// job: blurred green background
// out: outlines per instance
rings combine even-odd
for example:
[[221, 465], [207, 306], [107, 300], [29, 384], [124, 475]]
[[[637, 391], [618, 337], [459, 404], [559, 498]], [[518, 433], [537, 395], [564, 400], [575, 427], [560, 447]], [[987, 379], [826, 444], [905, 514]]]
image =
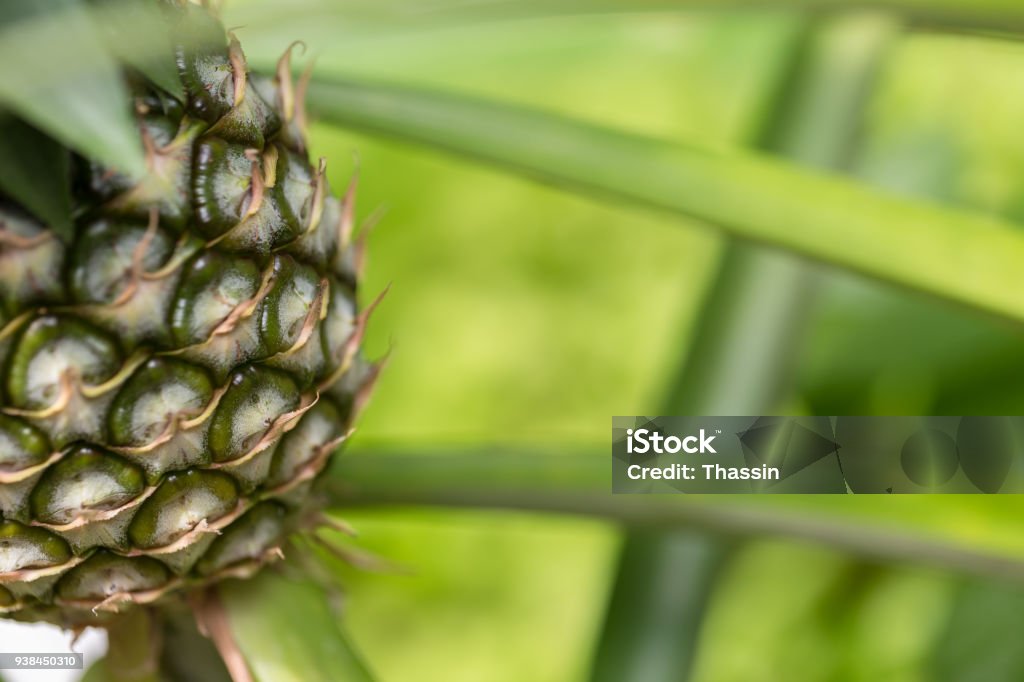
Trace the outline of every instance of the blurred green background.
[[[317, 125], [312, 129], [313, 154], [329, 156], [332, 185], [343, 188], [359, 154], [361, 216], [383, 206], [387, 213], [372, 237], [367, 297], [391, 282], [394, 286], [371, 326], [370, 355], [395, 351], [347, 457], [382, 445], [475, 447], [484, 458], [490, 443], [523, 443], [606, 452], [611, 414], [657, 414], [689, 341], [725, 241], [704, 226], [577, 198], [437, 153]], [[521, 103], [636, 132], [718, 146], [749, 145], [761, 126], [799, 20], [791, 15], [755, 12], [591, 14], [458, 25], [415, 25], [377, 35], [303, 16], [267, 31], [243, 28], [259, 3], [229, 2], [226, 25], [236, 25], [251, 63], [269, 67], [293, 37], [306, 40], [321, 73], [420, 84]], [[343, 569], [349, 629], [381, 679], [514, 682], [586, 679], [614, 575], [623, 532], [609, 524], [539, 515], [475, 512], [363, 510], [348, 514], [365, 547], [411, 570], [407, 576]], [[700, 635], [695, 678], [702, 681], [1020, 679], [1024, 672], [1011, 632], [1020, 632], [1018, 592], [924, 569], [871, 565], [813, 546], [767, 539], [742, 546], [721, 570]], [[1024, 404], [1021, 331], [1006, 324], [850, 275], [830, 273], [822, 279], [799, 354], [792, 398], [782, 409], [832, 414], [1020, 414]], [[850, 166], [865, 181], [906, 194], [1024, 219], [1024, 48], [1010, 41], [913, 32], [898, 39], [887, 58]], [[990, 657], [957, 642], [987, 631]], [[962, 596], [971, 590], [996, 594], [981, 605]], [[919, 501], [923, 516], [943, 501]]]

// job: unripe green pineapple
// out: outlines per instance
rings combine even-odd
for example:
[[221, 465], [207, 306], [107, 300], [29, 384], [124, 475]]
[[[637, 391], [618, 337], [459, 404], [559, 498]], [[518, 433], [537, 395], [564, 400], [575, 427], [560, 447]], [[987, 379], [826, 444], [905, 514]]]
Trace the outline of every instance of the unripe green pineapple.
[[191, 37], [176, 53], [185, 101], [128, 73], [149, 175], [137, 181], [87, 159], [77, 159], [74, 236], [62, 239], [10, 200], [0, 204], [0, 615], [80, 627], [141, 604], [159, 603], [229, 576], [246, 576], [279, 557], [287, 535], [314, 517], [311, 489], [334, 449], [344, 440], [378, 370], [358, 357], [367, 311], [357, 314], [356, 293], [362, 247], [352, 242], [353, 191], [340, 200], [330, 197], [323, 162], [311, 165], [306, 150], [301, 82], [294, 86], [286, 54], [274, 79], [249, 74], [240, 46], [204, 8], [170, 1], [161, 7], [174, 35]]

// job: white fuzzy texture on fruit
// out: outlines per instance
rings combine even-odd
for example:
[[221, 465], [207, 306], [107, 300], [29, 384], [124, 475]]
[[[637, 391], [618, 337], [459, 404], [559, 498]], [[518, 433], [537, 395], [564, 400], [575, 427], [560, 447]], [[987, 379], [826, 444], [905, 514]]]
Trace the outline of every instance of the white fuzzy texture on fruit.
[[68, 523], [75, 519], [82, 511], [92, 509], [112, 509], [130, 500], [130, 495], [111, 473], [99, 471], [94, 471], [84, 475], [80, 479], [74, 478], [63, 481], [56, 485], [52, 493], [53, 502], [49, 506], [50, 514], [60, 523]]
[[160, 541], [168, 545], [196, 527], [204, 520], [211, 522], [227, 513], [229, 505], [213, 492], [200, 486], [184, 492], [161, 509], [154, 528], [153, 537], [154, 541]]
[[296, 277], [289, 284], [286, 290], [280, 299], [279, 308], [281, 319], [288, 326], [283, 331], [288, 344], [294, 343], [315, 300], [319, 289], [318, 283], [314, 280], [303, 277]]
[[78, 378], [95, 374], [103, 368], [105, 359], [99, 349], [91, 344], [71, 338], [62, 338], [49, 344], [34, 356], [27, 367], [26, 386], [26, 393], [30, 402], [39, 406], [49, 406], [59, 397], [61, 380], [69, 371]]
[[0, 471], [6, 470], [15, 471], [19, 471], [30, 462], [30, 453], [25, 452], [18, 442], [10, 435], [0, 431]]
[[163, 432], [171, 418], [180, 413], [200, 410], [205, 407], [203, 396], [185, 384], [176, 382], [162, 385], [139, 398], [132, 411], [130, 430], [133, 442], [148, 443], [153, 441]]
[[239, 408], [232, 418], [230, 442], [228, 448], [231, 452], [243, 453], [248, 448], [254, 445], [259, 436], [263, 435], [277, 418], [291, 409], [292, 402], [289, 396], [275, 390], [271, 387], [265, 386], [242, 405]]
[[355, 329], [356, 312], [354, 303], [342, 295], [334, 295], [331, 300], [328, 315], [323, 324], [326, 336], [326, 343], [329, 350], [333, 352], [343, 347]]
[[0, 573], [6, 573], [34, 567], [46, 566], [53, 563], [43, 549], [33, 543], [15, 538], [0, 539]]
[[216, 286], [202, 291], [192, 303], [192, 322], [189, 331], [192, 338], [205, 340], [216, 325], [225, 319], [239, 303], [248, 299], [255, 294], [250, 282], [244, 277], [236, 273], [228, 271], [219, 281]]

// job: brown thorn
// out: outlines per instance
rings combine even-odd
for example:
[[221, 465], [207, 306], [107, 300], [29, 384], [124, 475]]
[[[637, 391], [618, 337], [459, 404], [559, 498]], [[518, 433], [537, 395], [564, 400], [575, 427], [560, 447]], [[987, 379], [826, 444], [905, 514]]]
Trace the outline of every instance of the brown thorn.
[[327, 570], [323, 563], [317, 558], [312, 542], [302, 535], [295, 533], [288, 542], [295, 551], [294, 554], [303, 571], [301, 577], [306, 578], [312, 577], [330, 596], [340, 598], [344, 593], [344, 586], [336, 572]]
[[250, 149], [245, 151], [246, 157], [250, 159], [252, 164], [250, 196], [249, 204], [244, 216], [243, 220], [256, 214], [260, 208], [263, 200], [265, 186], [263, 173], [260, 166], [258, 150]]
[[65, 410], [71, 400], [78, 381], [77, 373], [69, 367], [60, 375], [60, 392], [56, 400], [48, 407], [37, 410], [25, 410], [14, 408], [3, 408], [3, 412], [15, 416], [26, 417], [32, 419], [45, 419], [53, 416]]
[[30, 249], [40, 245], [52, 239], [56, 239], [55, 233], [51, 230], [45, 230], [38, 234], [31, 237], [25, 237], [6, 230], [0, 226], [0, 246], [10, 245], [14, 249]]
[[247, 66], [244, 54], [237, 38], [233, 32], [228, 32], [229, 42], [228, 52], [233, 74], [233, 106], [238, 106], [243, 100], [245, 93], [247, 78]]
[[267, 188], [275, 187], [276, 182], [276, 173], [279, 156], [278, 148], [272, 144], [267, 146], [263, 154], [263, 168], [264, 183]]
[[272, 268], [268, 268], [264, 273], [260, 288], [252, 298], [241, 302], [214, 328], [206, 342], [212, 340], [215, 336], [227, 334], [234, 330], [241, 320], [250, 317], [255, 311], [259, 304], [268, 295], [277, 281], [277, 277]]
[[256, 682], [234, 637], [226, 610], [215, 590], [211, 588], [206, 590], [202, 595], [193, 600], [192, 607], [197, 626], [201, 632], [211, 639], [219, 652], [233, 682]]
[[299, 333], [291, 347], [280, 354], [286, 357], [296, 353], [308, 343], [327, 309], [326, 304], [329, 298], [329, 281], [325, 277], [321, 282], [304, 320]]
[[69, 643], [69, 647], [73, 652], [77, 644], [87, 628], [86, 626], [80, 625], [71, 628], [70, 630], [71, 638]]
[[149, 131], [140, 122], [139, 131], [143, 146], [144, 156], [148, 170], [153, 173], [155, 166], [155, 160], [158, 153], [157, 147]]
[[311, 233], [317, 229], [321, 221], [327, 194], [326, 166], [327, 162], [325, 157], [320, 157], [318, 164], [318, 169], [316, 174], [314, 191], [311, 202], [312, 209], [310, 215], [309, 223], [306, 229], [306, 234]]
[[149, 247], [156, 235], [159, 223], [159, 210], [154, 206], [150, 211], [149, 222], [145, 233], [133, 251], [131, 267], [131, 280], [118, 297], [112, 302], [111, 306], [118, 306], [123, 304], [133, 297], [139, 286], [140, 281], [145, 273], [143, 269], [143, 262]]
[[285, 123], [290, 123], [295, 115], [295, 94], [291, 71], [291, 56], [295, 47], [301, 47], [304, 54], [306, 47], [303, 41], [293, 41], [286, 49], [277, 64], [275, 81], [277, 81], [281, 107], [280, 112]]
[[350, 417], [350, 421], [355, 421], [363, 411], [371, 398], [380, 376], [390, 361], [392, 351], [394, 347], [389, 347], [389, 349], [383, 358], [372, 364], [367, 376], [356, 391], [353, 402], [352, 413]]
[[313, 73], [316, 61], [315, 55], [307, 64], [302, 73], [295, 88], [294, 96], [295, 100], [295, 109], [294, 120], [304, 145], [307, 135], [308, 122], [306, 104], [306, 95]]
[[312, 522], [318, 526], [325, 526], [353, 538], [357, 538], [359, 534], [355, 528], [346, 522], [332, 517], [322, 512], [317, 512], [312, 518]]
[[381, 573], [409, 575], [413, 573], [411, 569], [397, 564], [365, 550], [359, 550], [349, 547], [344, 547], [326, 540], [313, 532], [308, 535], [312, 542], [321, 547], [340, 560], [358, 569], [370, 572]]
[[342, 251], [347, 248], [351, 240], [354, 229], [354, 211], [356, 192], [358, 187], [359, 177], [359, 170], [358, 165], [353, 173], [348, 186], [342, 200], [342, 210], [339, 217], [338, 228], [338, 239], [339, 247]]
[[357, 280], [362, 280], [366, 266], [368, 247], [368, 239], [380, 222], [387, 211], [387, 207], [383, 206], [378, 206], [364, 222], [361, 228], [355, 244], [354, 262], [355, 272]]
[[119, 604], [125, 601], [133, 601], [130, 592], [115, 592], [96, 604], [91, 609], [93, 615], [98, 615], [98, 611], [106, 611], [114, 613], [119, 613]]
[[356, 356], [366, 330], [367, 324], [373, 312], [391, 289], [390, 282], [370, 305], [360, 312], [356, 319], [353, 332], [342, 346], [339, 361], [339, 365], [320, 385], [318, 389], [322, 390], [332, 385], [347, 372]]

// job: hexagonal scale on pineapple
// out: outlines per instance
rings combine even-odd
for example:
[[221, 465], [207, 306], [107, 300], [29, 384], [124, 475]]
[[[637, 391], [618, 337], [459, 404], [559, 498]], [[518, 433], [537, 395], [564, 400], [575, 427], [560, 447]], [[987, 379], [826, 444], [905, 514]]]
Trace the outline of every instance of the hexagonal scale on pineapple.
[[44, 434], [23, 420], [0, 414], [0, 484], [5, 482], [4, 475], [15, 474], [31, 467], [44, 463], [52, 454], [52, 450]]
[[180, 347], [206, 342], [216, 329], [241, 305], [251, 300], [259, 291], [262, 279], [260, 269], [250, 260], [231, 256], [213, 251], [208, 251], [199, 255], [188, 265], [175, 299], [172, 311], [171, 324], [174, 342]]
[[265, 350], [271, 357], [267, 364], [286, 369], [306, 386], [321, 372], [326, 363], [318, 336], [318, 326], [326, 314], [329, 289], [328, 281], [320, 277], [313, 268], [298, 263], [289, 256], [278, 255], [273, 260], [274, 285], [260, 307], [259, 323]]
[[52, 567], [63, 564], [72, 559], [72, 553], [66, 542], [59, 537], [43, 529], [29, 526], [13, 521], [0, 521], [0, 579], [6, 574], [12, 574], [28, 570]]
[[321, 340], [330, 370], [336, 369], [341, 363], [346, 345], [356, 330], [357, 315], [355, 301], [355, 293], [348, 287], [335, 279], [330, 279], [330, 286], [333, 294], [330, 298], [327, 310], [327, 316], [321, 326]]
[[207, 136], [201, 139], [197, 146], [192, 186], [196, 207], [196, 221], [198, 230], [215, 244], [232, 251], [245, 251], [263, 254], [292, 241], [302, 232], [302, 226], [289, 211], [282, 210], [285, 203], [279, 184], [270, 184], [271, 177], [276, 175], [276, 156], [265, 157], [255, 150], [214, 137]]
[[305, 467], [324, 454], [323, 448], [332, 446], [343, 434], [343, 420], [336, 406], [328, 400], [321, 399], [304, 417], [295, 429], [286, 434], [274, 455], [267, 484], [271, 488], [283, 486], [295, 480]]
[[260, 561], [268, 551], [275, 547], [283, 533], [287, 512], [284, 506], [271, 502], [263, 502], [252, 508], [230, 526], [215, 540], [196, 566], [196, 571], [202, 575], [211, 575], [236, 564], [247, 561]]
[[[306, 232], [313, 210], [313, 202], [317, 187], [318, 175], [303, 155], [296, 154], [282, 145], [274, 145], [277, 154], [276, 175], [276, 186], [280, 189], [281, 209], [289, 221], [299, 226], [301, 232]], [[323, 190], [321, 189], [321, 202]]]
[[218, 381], [225, 379], [230, 371], [243, 362], [264, 354], [257, 318], [258, 306], [270, 291], [272, 272], [261, 273], [251, 261], [226, 255], [215, 251], [208, 251], [201, 254], [190, 264], [176, 295], [172, 309], [171, 324], [172, 339], [182, 349], [175, 354], [202, 364], [212, 370]]
[[248, 199], [252, 189], [254, 160], [249, 157], [246, 146], [232, 144], [218, 137], [203, 137], [197, 144], [195, 155], [192, 188], [195, 199], [195, 220], [198, 231], [209, 239], [218, 238], [239, 224], [246, 214]]
[[289, 252], [321, 269], [327, 268], [335, 258], [341, 238], [340, 225], [342, 217], [342, 206], [339, 200], [331, 196], [325, 196], [321, 215], [317, 224], [306, 229], [300, 237], [288, 247]]
[[233, 374], [229, 388], [221, 400], [214, 415], [209, 434], [209, 445], [214, 462], [226, 462], [241, 457], [251, 450], [272, 427], [277, 419], [297, 409], [301, 401], [301, 395], [297, 385], [287, 374], [270, 368], [255, 366], [247, 366]]
[[79, 303], [111, 303], [121, 295], [132, 280], [136, 259], [141, 256], [139, 265], [145, 272], [156, 270], [167, 260], [173, 250], [174, 240], [163, 230], [157, 227], [151, 230], [145, 223], [132, 223], [99, 219], [81, 230], [70, 258], [70, 292]]
[[142, 178], [131, 177], [95, 161], [88, 164], [86, 181], [90, 190], [103, 200], [105, 213], [146, 221], [152, 208], [158, 209], [161, 216], [161, 225], [177, 232], [184, 228], [192, 215], [188, 192], [192, 163], [193, 142], [209, 126], [205, 121], [184, 119], [181, 105], [173, 98], [147, 90], [135, 96], [136, 115], [139, 120], [148, 171]]
[[76, 312], [97, 324], [117, 333], [127, 348], [144, 341], [165, 346], [170, 337], [166, 322], [185, 260], [202, 245], [198, 240], [187, 240], [175, 245], [171, 238], [153, 222], [147, 227], [103, 222], [94, 223], [86, 232], [75, 252], [70, 273], [71, 293], [80, 304], [75, 308]]
[[166, 585], [171, 579], [170, 571], [157, 560], [146, 557], [125, 557], [101, 550], [94, 554], [85, 561], [68, 572], [57, 584], [55, 589], [57, 597], [61, 600], [69, 602], [101, 602], [115, 595], [131, 595], [135, 593], [157, 590]]
[[32, 492], [31, 501], [33, 516], [36, 520], [49, 525], [65, 525], [80, 520], [86, 520], [93, 514], [117, 509], [127, 504], [139, 496], [146, 487], [141, 469], [117, 456], [98, 448], [85, 445], [74, 446], [58, 463], [48, 469]]
[[61, 447], [77, 439], [100, 441], [105, 431], [104, 417], [106, 405], [113, 395], [91, 398], [83, 396], [83, 390], [110, 380], [122, 369], [120, 349], [104, 332], [83, 321], [65, 316], [46, 315], [34, 319], [21, 334], [16, 342], [8, 362], [7, 391], [12, 407], [6, 409], [8, 413], [24, 417], [46, 433], [55, 447]]
[[15, 599], [11, 592], [4, 587], [0, 586], [0, 609], [6, 608], [11, 606], [15, 604]]
[[142, 549], [153, 549], [169, 546], [203, 524], [209, 524], [227, 515], [236, 508], [238, 500], [237, 486], [229, 475], [212, 471], [190, 470], [185, 472], [168, 475], [153, 495], [149, 497], [139, 510], [129, 527], [128, 533], [132, 546]]
[[17, 211], [0, 206], [0, 303], [13, 316], [32, 305], [60, 300], [63, 292], [62, 270], [65, 254], [65, 246], [51, 231], [46, 230]]
[[111, 404], [109, 426], [112, 443], [118, 447], [115, 451], [137, 463], [146, 471], [147, 479], [155, 483], [164, 473], [210, 463], [210, 456], [206, 446], [206, 433], [217, 394], [207, 371], [201, 367], [174, 358], [154, 358], [141, 366], [123, 386]]

